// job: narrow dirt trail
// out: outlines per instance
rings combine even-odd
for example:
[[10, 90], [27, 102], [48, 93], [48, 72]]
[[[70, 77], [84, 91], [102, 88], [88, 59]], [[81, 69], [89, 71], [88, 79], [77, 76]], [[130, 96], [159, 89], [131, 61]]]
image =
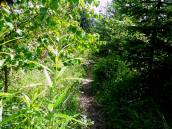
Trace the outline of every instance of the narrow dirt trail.
[[105, 129], [105, 124], [103, 118], [103, 114], [101, 110], [101, 107], [96, 104], [95, 99], [94, 100], [95, 95], [92, 90], [92, 82], [94, 81], [93, 79], [92, 68], [90, 67], [87, 74], [87, 77], [83, 83], [83, 88], [81, 92], [81, 98], [80, 96], [81, 105], [82, 109], [83, 107], [84, 112], [88, 117], [89, 118], [93, 121], [94, 121], [94, 125], [89, 129]]

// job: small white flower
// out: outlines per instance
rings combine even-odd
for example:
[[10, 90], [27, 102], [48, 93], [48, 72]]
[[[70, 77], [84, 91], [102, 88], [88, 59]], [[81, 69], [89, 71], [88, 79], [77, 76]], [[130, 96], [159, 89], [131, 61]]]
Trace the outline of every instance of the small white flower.
[[35, 7], [34, 6], [32, 2], [30, 1], [29, 0], [28, 6], [31, 8]]
[[15, 15], [16, 14], [20, 14], [24, 12], [23, 11], [22, 9], [19, 10], [18, 9], [14, 10]]
[[5, 61], [5, 59], [1, 60], [0, 61], [0, 67], [3, 66], [3, 65]]
[[59, 37], [55, 37], [56, 41], [59, 42], [60, 41]]
[[20, 35], [18, 36], [22, 36], [22, 30], [21, 29], [17, 29], [16, 32], [17, 33]]

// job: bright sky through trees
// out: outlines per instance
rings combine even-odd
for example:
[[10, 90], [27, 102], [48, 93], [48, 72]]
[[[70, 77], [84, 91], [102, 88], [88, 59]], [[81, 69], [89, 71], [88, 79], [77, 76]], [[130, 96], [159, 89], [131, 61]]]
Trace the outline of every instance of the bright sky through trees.
[[98, 7], [94, 7], [95, 12], [98, 13], [105, 13], [106, 12], [106, 8], [108, 4], [109, 3], [113, 0], [98, 0], [100, 1], [100, 5]]

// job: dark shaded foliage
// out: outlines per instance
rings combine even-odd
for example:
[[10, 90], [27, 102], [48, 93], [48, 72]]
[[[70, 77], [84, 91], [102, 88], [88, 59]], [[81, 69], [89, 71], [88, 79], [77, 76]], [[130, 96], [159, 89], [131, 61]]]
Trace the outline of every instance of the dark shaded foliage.
[[[171, 36], [172, 32], [172, 12], [172, 4], [170, 1], [154, 0], [138, 0], [140, 1], [132, 0], [116, 0], [114, 3], [115, 15], [102, 23], [101, 29], [97, 31], [100, 35], [100, 40], [108, 43], [101, 47], [98, 55], [102, 58], [99, 63], [95, 67], [95, 81], [94, 85], [97, 92], [97, 100], [104, 105], [105, 114], [107, 115], [107, 128], [122, 129], [120, 128], [131, 129], [149, 129], [147, 128], [153, 129], [170, 128], [171, 124], [172, 104], [172, 60], [171, 62], [172, 54], [172, 40]], [[132, 24], [128, 23], [132, 21]]]

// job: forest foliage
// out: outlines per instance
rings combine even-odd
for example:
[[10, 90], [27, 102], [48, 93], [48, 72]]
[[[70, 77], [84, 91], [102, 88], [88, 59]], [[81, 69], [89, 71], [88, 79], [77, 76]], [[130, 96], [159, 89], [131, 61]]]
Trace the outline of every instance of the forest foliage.
[[80, 104], [80, 89], [86, 73], [84, 66], [90, 67], [88, 61], [90, 58], [94, 59], [93, 74], [93, 90], [96, 94], [95, 101], [102, 109], [107, 129], [170, 129], [172, 121], [172, 104], [172, 89], [171, 85], [172, 77], [172, 64], [171, 60], [172, 54], [171, 38], [172, 30], [172, 2], [169, 0], [118, 0], [112, 1], [107, 10], [106, 14], [95, 14], [92, 7], [97, 5], [98, 1], [86, 0], [42, 0], [38, 1], [32, 0], [19, 0], [15, 1], [7, 0], [0, 0], [0, 11], [0, 109], [0, 128], [5, 129], [16, 129], [20, 128], [37, 129], [44, 128], [71, 129], [90, 128], [93, 123], [82, 111]]
[[88, 17], [92, 15], [91, 10], [88, 10], [89, 6], [88, 1], [78, 0], [47, 0], [35, 1], [19, 0], [17, 1], [1, 1], [0, 14], [0, 73], [0, 86], [1, 90], [0, 95], [1, 99], [0, 118], [1, 122], [0, 127], [5, 129], [9, 128], [13, 129], [24, 128], [36, 129], [43, 128], [56, 128], [60, 129], [69, 128], [87, 128], [93, 123], [81, 112], [79, 101], [79, 90], [81, 83], [83, 80], [84, 70], [82, 66], [86, 60], [89, 50], [96, 51], [97, 47], [96, 43], [98, 36], [96, 33], [88, 33], [80, 27], [83, 10], [91, 12]]
[[114, 0], [112, 3], [104, 17], [98, 24], [97, 31], [100, 35], [100, 40], [106, 43], [100, 47], [100, 52], [97, 53], [100, 58], [95, 66], [94, 75], [95, 76], [94, 89], [97, 94], [97, 101], [102, 105], [105, 112], [106, 124], [109, 129], [113, 128], [117, 129], [126, 128], [136, 129], [140, 128], [147, 129], [149, 128], [154, 129], [159, 129], [163, 128], [168, 129], [171, 127], [171, 87], [171, 64], [171, 36], [172, 30], [171, 26], [172, 22], [171, 20], [172, 2], [165, 0], [122, 0]]

